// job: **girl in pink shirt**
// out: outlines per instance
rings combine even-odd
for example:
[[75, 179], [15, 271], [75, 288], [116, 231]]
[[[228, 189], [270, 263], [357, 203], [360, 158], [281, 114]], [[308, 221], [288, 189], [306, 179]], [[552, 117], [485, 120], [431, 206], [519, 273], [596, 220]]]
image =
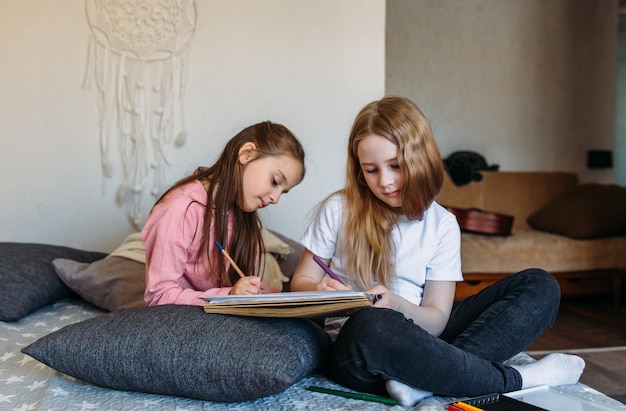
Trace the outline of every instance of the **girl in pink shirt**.
[[[261, 224], [257, 213], [258, 209], [278, 202], [281, 195], [300, 183], [305, 173], [303, 148], [295, 136], [284, 126], [270, 122], [262, 122], [246, 128], [229, 141], [215, 164], [208, 168], [200, 167], [191, 175], [174, 184], [155, 204], [141, 232], [141, 237], [146, 249], [146, 281], [145, 300], [148, 305], [172, 304], [203, 305], [202, 295], [215, 294], [256, 294], [261, 292], [262, 282], [257, 274], [262, 250]], [[216, 241], [221, 243], [246, 276], [242, 278], [226, 260], [216, 245]]]

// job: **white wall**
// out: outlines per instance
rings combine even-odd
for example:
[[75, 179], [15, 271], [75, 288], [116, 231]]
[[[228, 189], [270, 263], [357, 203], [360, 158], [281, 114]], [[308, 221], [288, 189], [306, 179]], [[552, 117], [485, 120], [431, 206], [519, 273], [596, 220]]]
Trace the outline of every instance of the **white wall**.
[[[320, 199], [343, 184], [346, 140], [352, 119], [364, 104], [384, 95], [385, 0], [197, 0], [197, 30], [191, 45], [190, 74], [185, 100], [188, 140], [185, 146], [169, 151], [173, 166], [167, 170], [167, 181], [172, 183], [200, 165], [209, 165], [215, 160], [226, 141], [245, 126], [267, 119], [285, 124], [301, 139], [307, 154], [307, 176], [303, 182], [262, 214], [265, 225], [297, 238], [307, 224], [310, 211]], [[2, 203], [0, 218], [0, 241], [53, 243], [108, 252], [113, 250], [126, 235], [134, 231], [124, 212], [115, 202], [115, 191], [120, 182], [119, 163], [113, 178], [103, 182], [98, 137], [96, 91], [81, 89], [87, 55], [88, 26], [83, 2], [75, 0], [0, 0], [0, 164]], [[145, 200], [146, 214], [154, 199], [150, 197]]]
[[443, 156], [458, 150], [474, 150], [484, 155], [489, 163], [500, 164], [502, 170], [560, 170], [577, 172], [581, 181], [613, 182], [613, 170], [591, 170], [586, 168], [587, 149], [614, 149], [617, 39], [617, 1], [573, 0], [450, 0], [426, 1], [387, 0], [386, 92], [390, 94], [403, 94], [413, 99], [430, 119]]

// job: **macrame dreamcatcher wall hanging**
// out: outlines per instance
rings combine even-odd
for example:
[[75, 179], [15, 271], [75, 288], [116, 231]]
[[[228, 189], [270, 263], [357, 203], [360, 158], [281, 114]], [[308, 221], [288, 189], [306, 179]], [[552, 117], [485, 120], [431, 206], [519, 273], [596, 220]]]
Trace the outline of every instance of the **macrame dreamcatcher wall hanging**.
[[142, 198], [149, 178], [152, 173], [152, 186], [149, 191], [155, 197], [160, 195], [165, 179], [165, 167], [170, 165], [166, 154], [168, 145], [182, 146], [186, 139], [183, 114], [183, 97], [188, 75], [189, 47], [196, 25], [196, 13], [195, 0], [86, 0], [86, 11], [90, 32], [87, 64], [83, 86], [88, 88], [97, 87], [103, 182], [113, 176], [113, 147], [116, 140], [121, 158], [122, 180], [116, 194], [117, 204], [127, 206], [129, 219], [135, 228], [140, 229], [143, 224]]

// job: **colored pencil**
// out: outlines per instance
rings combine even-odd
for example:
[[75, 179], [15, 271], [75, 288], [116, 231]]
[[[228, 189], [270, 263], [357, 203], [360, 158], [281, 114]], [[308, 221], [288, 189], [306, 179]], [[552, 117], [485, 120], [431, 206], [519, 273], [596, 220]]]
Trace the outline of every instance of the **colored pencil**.
[[229, 262], [234, 269], [239, 275], [242, 279], [246, 276], [245, 275], [235, 262], [224, 248], [220, 242], [216, 240], [215, 243], [220, 250], [221, 252]]
[[314, 386], [309, 386], [306, 390], [322, 393], [340, 396], [348, 398], [381, 403], [389, 405], [397, 405], [397, 401], [391, 398], [373, 395], [367, 394], [336, 390], [322, 387]]
[[313, 258], [316, 263], [333, 279], [339, 282], [344, 285], [346, 284], [321, 260], [319, 256], [315, 255], [314, 254]]

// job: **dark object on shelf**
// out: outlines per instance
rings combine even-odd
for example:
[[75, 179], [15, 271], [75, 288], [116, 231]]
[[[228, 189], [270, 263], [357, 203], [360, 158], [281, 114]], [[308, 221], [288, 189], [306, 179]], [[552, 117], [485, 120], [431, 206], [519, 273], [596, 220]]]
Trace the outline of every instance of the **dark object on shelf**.
[[499, 169], [499, 165], [488, 165], [486, 159], [481, 154], [471, 151], [455, 151], [443, 160], [448, 173], [455, 185], [459, 186], [467, 184], [472, 181], [482, 181], [482, 176], [479, 171], [486, 170], [496, 171]]

